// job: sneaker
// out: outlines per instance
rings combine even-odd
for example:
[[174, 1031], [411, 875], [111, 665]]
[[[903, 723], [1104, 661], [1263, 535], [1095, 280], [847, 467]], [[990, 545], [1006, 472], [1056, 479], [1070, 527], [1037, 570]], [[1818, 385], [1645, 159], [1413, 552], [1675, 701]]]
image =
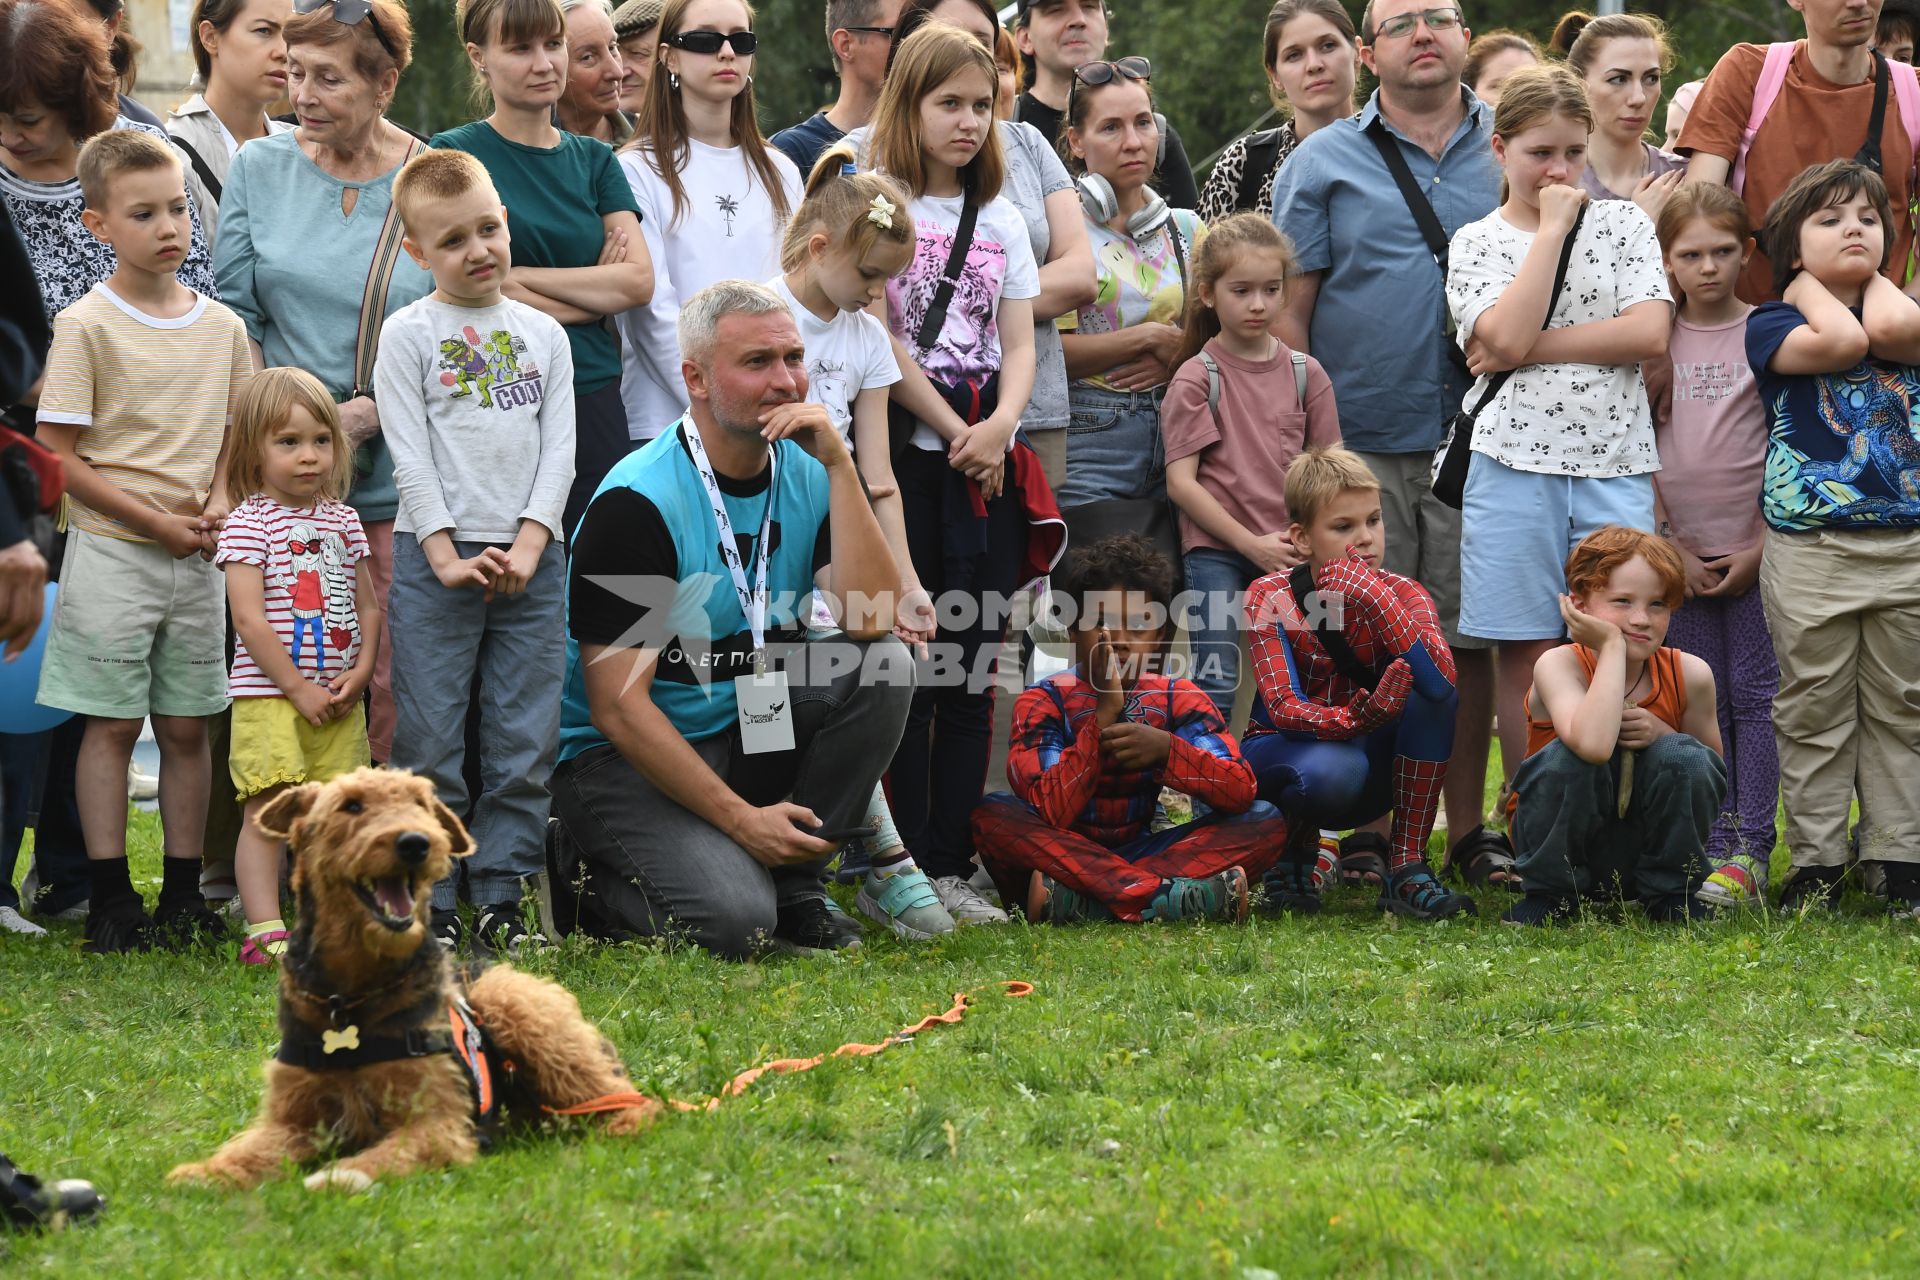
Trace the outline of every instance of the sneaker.
[[545, 935], [527, 928], [523, 920], [522, 902], [515, 901], [487, 905], [476, 910], [472, 933], [478, 945], [498, 956], [511, 958], [552, 949], [552, 945]]
[[1290, 861], [1282, 861], [1274, 864], [1263, 876], [1260, 908], [1264, 914], [1279, 914], [1309, 915], [1318, 913], [1323, 905], [1320, 880], [1315, 864]]
[[39, 883], [37, 867], [30, 866], [19, 887], [19, 896], [30, 913], [43, 919], [64, 923], [83, 923], [88, 917], [90, 909], [88, 900], [83, 899], [57, 910], [50, 910], [43, 904], [51, 895], [51, 891]]
[[856, 908], [871, 920], [890, 927], [903, 940], [922, 941], [954, 931], [955, 923], [944, 907], [926, 874], [916, 867], [886, 876], [868, 875], [856, 899]]
[[90, 1222], [100, 1213], [105, 1202], [91, 1183], [77, 1179], [64, 1179], [46, 1183], [18, 1169], [4, 1156], [0, 1154], [0, 1221], [20, 1230], [39, 1229], [57, 1231], [68, 1225]]
[[863, 927], [848, 915], [835, 899], [823, 894], [823, 899], [828, 915], [829, 927], [835, 931], [845, 945], [857, 944], [863, 940], [864, 932]]
[[9, 906], [0, 906], [0, 932], [29, 937], [44, 937], [48, 933], [44, 928], [28, 920], [14, 908]]
[[467, 935], [456, 911], [433, 908], [430, 914], [429, 934], [450, 954], [457, 953], [466, 943]]
[[1696, 891], [1695, 896], [1701, 902], [1714, 908], [1732, 910], [1765, 905], [1766, 869], [1755, 858], [1745, 855], [1737, 855], [1718, 865]]
[[[858, 928], [823, 895], [803, 897], [779, 906], [773, 936], [776, 945], [788, 950], [806, 953], [858, 948], [861, 944]], [[854, 931], [849, 935], [848, 926]]]
[[1642, 900], [1642, 908], [1649, 921], [1662, 924], [1686, 923], [1690, 921], [1710, 919], [1718, 914], [1718, 908], [1710, 902], [1702, 900], [1698, 890], [1691, 893], [1679, 893], [1648, 896]]
[[222, 914], [208, 907], [197, 894], [177, 904], [161, 903], [154, 916], [154, 940], [168, 950], [181, 951], [203, 946], [218, 945], [227, 941], [230, 936], [228, 921]]
[[85, 926], [86, 940], [82, 949], [87, 954], [104, 955], [148, 951], [153, 945], [154, 922], [139, 905], [127, 905], [103, 914], [89, 914]]
[[156, 775], [146, 772], [138, 763], [129, 762], [127, 777], [129, 799], [138, 803], [157, 800], [159, 788], [159, 781]]
[[1571, 920], [1578, 911], [1577, 900], [1548, 893], [1534, 891], [1527, 893], [1500, 917], [1503, 924], [1530, 927], [1542, 927]]
[[1809, 865], [1794, 868], [1783, 887], [1778, 907], [1782, 914], [1797, 915], [1809, 909], [1831, 911], [1837, 905], [1845, 872], [1843, 867]]
[[1884, 886], [1889, 912], [1895, 918], [1920, 919], [1920, 864], [1883, 862], [1878, 865], [1884, 869]]
[[1472, 898], [1446, 888], [1435, 876], [1425, 859], [1416, 859], [1395, 871], [1390, 872], [1378, 901], [1380, 910], [1425, 921], [1441, 920], [1460, 914], [1477, 915], [1477, 906]]
[[567, 937], [574, 931], [580, 918], [580, 896], [575, 880], [577, 865], [567, 846], [567, 837], [558, 819], [550, 817], [547, 824], [543, 870], [532, 878], [539, 928], [546, 937], [556, 939]]
[[976, 869], [968, 879], [967, 883], [982, 897], [995, 905], [1002, 905], [1000, 892], [990, 873], [981, 865], [976, 865]]
[[1208, 919], [1244, 923], [1248, 910], [1248, 879], [1243, 869], [1236, 866], [1206, 878], [1175, 878], [1165, 881], [1163, 889], [1142, 914], [1143, 921], [1164, 922], [1184, 920]]
[[1028, 921], [1062, 924], [1091, 920], [1113, 920], [1112, 913], [1103, 904], [1056, 880], [1034, 870], [1031, 877], [1025, 910]]
[[861, 884], [870, 876], [872, 870], [871, 853], [868, 840], [864, 838], [848, 840], [843, 846], [833, 874], [836, 881], [842, 884]]
[[1010, 918], [1005, 911], [995, 906], [974, 888], [969, 878], [952, 875], [933, 879], [933, 886], [942, 906], [958, 926], [999, 924], [1008, 923]]
[[278, 964], [280, 956], [284, 953], [289, 935], [283, 928], [245, 936], [238, 957], [244, 966], [272, 966]]

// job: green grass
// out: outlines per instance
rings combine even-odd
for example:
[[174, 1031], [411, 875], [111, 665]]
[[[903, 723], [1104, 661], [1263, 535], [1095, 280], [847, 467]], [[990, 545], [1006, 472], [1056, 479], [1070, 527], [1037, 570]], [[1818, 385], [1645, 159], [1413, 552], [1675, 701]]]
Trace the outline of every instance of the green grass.
[[[1870, 916], [1795, 921], [1755, 918], [1657, 930], [1631, 916], [1524, 934], [1495, 924], [1502, 894], [1476, 922], [1397, 927], [1358, 896], [1337, 895], [1319, 919], [1230, 927], [978, 929], [925, 948], [876, 937], [857, 956], [733, 965], [692, 954], [571, 944], [526, 966], [569, 985], [649, 1090], [703, 1096], [746, 1065], [880, 1036], [946, 1004], [953, 991], [1016, 977], [1037, 984], [1030, 1000], [985, 996], [967, 1019], [879, 1057], [836, 1060], [800, 1077], [770, 1078], [714, 1114], [672, 1116], [640, 1140], [606, 1140], [590, 1128], [517, 1136], [472, 1167], [397, 1181], [360, 1200], [312, 1195], [290, 1180], [248, 1195], [169, 1189], [160, 1179], [175, 1162], [202, 1157], [249, 1118], [273, 1035], [273, 978], [220, 955], [82, 958], [73, 932], [36, 943], [0, 938], [0, 1144], [30, 1170], [94, 1178], [111, 1202], [96, 1230], [0, 1241], [8, 1275], [207, 1277], [447, 1275], [1086, 1275], [1910, 1276], [1920, 1271], [1920, 1159], [1913, 1137], [1920, 935]], [[140, 865], [157, 874], [157, 825], [136, 820]]]

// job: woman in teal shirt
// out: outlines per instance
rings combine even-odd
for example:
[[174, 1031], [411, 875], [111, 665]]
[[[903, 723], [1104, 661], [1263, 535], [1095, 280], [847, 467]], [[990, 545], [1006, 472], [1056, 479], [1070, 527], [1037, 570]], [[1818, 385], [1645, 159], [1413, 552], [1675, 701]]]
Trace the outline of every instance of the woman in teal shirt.
[[495, 110], [486, 118], [437, 134], [431, 145], [473, 153], [488, 170], [508, 212], [513, 264], [505, 293], [559, 320], [571, 339], [576, 405], [576, 476], [562, 523], [571, 532], [606, 472], [632, 448], [620, 393], [621, 358], [618, 343], [604, 318], [650, 302], [654, 279], [630, 186], [606, 143], [562, 131], [552, 123], [552, 111], [565, 85], [567, 66], [566, 22], [558, 0], [461, 0], [456, 12], [477, 83], [491, 95]]

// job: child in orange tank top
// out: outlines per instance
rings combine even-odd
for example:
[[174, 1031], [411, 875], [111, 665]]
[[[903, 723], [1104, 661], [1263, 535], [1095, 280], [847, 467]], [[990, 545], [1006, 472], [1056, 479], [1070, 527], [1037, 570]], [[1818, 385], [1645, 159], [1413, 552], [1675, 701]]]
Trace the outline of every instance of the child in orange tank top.
[[1684, 568], [1669, 542], [1642, 531], [1607, 525], [1582, 540], [1569, 557], [1560, 609], [1573, 643], [1549, 651], [1538, 660], [1527, 699], [1527, 755], [1514, 776], [1515, 809], [1511, 829], [1525, 897], [1502, 917], [1510, 924], [1542, 925], [1572, 916], [1582, 895], [1600, 892], [1638, 898], [1653, 921], [1678, 921], [1710, 914], [1712, 908], [1693, 896], [1710, 870], [1704, 846], [1727, 789], [1711, 669], [1698, 657], [1662, 647], [1672, 611], [1684, 593]]

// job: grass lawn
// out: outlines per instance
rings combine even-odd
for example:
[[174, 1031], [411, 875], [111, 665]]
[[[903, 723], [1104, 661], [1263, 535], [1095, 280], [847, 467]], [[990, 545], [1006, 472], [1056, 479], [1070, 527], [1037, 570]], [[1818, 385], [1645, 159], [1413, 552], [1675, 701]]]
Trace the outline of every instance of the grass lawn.
[[[1658, 930], [1631, 916], [1524, 934], [1495, 923], [1507, 897], [1489, 893], [1478, 921], [1398, 927], [1363, 897], [1336, 895], [1321, 918], [1232, 927], [993, 929], [911, 949], [879, 936], [851, 957], [726, 964], [695, 954], [571, 944], [526, 966], [573, 988], [648, 1090], [702, 1096], [754, 1062], [870, 1039], [946, 1005], [953, 991], [1017, 977], [1037, 984], [1026, 1001], [986, 995], [967, 1019], [879, 1057], [837, 1060], [802, 1076], [768, 1079], [714, 1114], [672, 1116], [638, 1141], [574, 1132], [519, 1136], [472, 1167], [385, 1184], [363, 1199], [314, 1195], [290, 1180], [249, 1195], [168, 1189], [160, 1180], [174, 1163], [203, 1156], [249, 1118], [274, 1035], [273, 978], [223, 955], [82, 958], [75, 931], [35, 943], [0, 937], [0, 1146], [37, 1173], [91, 1177], [111, 1200], [98, 1228], [46, 1238], [0, 1238], [5, 1274], [168, 1277], [387, 1276], [1131, 1275], [1910, 1276], [1920, 1273], [1920, 1157], [1911, 1123], [1920, 1050], [1920, 935], [1862, 907], [1838, 920], [1749, 918]], [[157, 880], [157, 823], [137, 819], [138, 866]]]

